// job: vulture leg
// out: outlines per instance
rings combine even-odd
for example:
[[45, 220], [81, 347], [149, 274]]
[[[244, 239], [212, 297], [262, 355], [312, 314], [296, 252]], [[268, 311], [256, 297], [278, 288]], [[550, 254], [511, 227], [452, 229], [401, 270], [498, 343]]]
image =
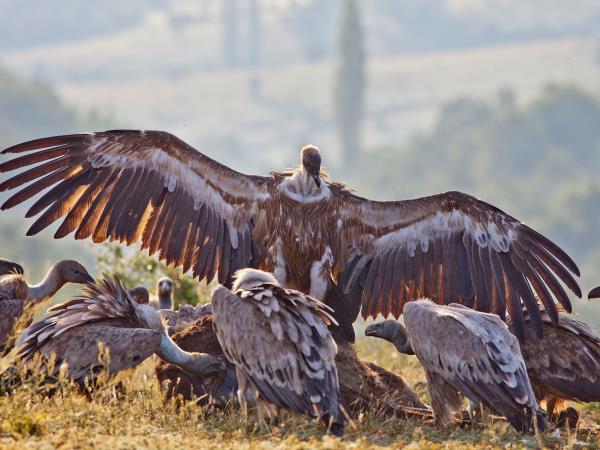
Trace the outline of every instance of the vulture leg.
[[246, 426], [248, 422], [248, 408], [246, 395], [248, 386], [247, 380], [243, 374], [239, 369], [236, 369], [236, 375], [238, 382], [237, 397], [242, 413], [243, 421]]
[[445, 426], [452, 421], [454, 412], [460, 410], [462, 402], [462, 398], [457, 390], [440, 376], [432, 371], [426, 370], [426, 374], [434, 417], [434, 424], [441, 426]]

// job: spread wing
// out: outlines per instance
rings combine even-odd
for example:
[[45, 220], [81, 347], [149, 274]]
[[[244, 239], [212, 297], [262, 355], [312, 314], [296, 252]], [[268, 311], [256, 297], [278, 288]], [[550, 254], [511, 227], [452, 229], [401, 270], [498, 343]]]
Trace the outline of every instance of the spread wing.
[[526, 341], [521, 344], [521, 351], [527, 367], [530, 377], [535, 384], [541, 384], [544, 391], [562, 398], [585, 402], [600, 401], [600, 335], [592, 327], [569, 314], [560, 312], [558, 326], [552, 326], [551, 321], [547, 314], [543, 314], [544, 324], [544, 333], [542, 339], [537, 339], [530, 327], [526, 328]]
[[258, 248], [252, 237], [252, 222], [260, 201], [269, 197], [266, 187], [269, 178], [247, 176], [236, 172], [203, 155], [173, 135], [158, 131], [117, 130], [95, 133], [50, 137], [20, 144], [4, 150], [3, 154], [26, 154], [0, 164], [0, 173], [21, 169], [27, 169], [0, 184], [0, 191], [22, 188], [2, 205], [2, 209], [11, 208], [35, 196], [45, 189], [53, 186], [32, 205], [25, 217], [39, 216], [29, 230], [28, 235], [36, 234], [64, 216], [54, 238], [61, 238], [75, 231], [75, 239], [92, 238], [94, 242], [117, 241], [129, 244], [138, 241], [152, 254], [159, 252], [160, 258], [168, 263], [182, 266], [185, 272], [192, 268], [195, 277], [211, 280], [217, 272], [221, 282], [225, 282], [235, 270], [257, 264]]
[[23, 336], [20, 340], [22, 344], [18, 354], [26, 361], [32, 357], [35, 353], [47, 343], [71, 329], [94, 322], [110, 320], [117, 320], [131, 327], [141, 327], [136, 311], [135, 303], [117, 278], [112, 279], [106, 276], [95, 284], [89, 284], [84, 286], [79, 297], [55, 306], [48, 310], [52, 314], [41, 321], [33, 324], [25, 330]]
[[525, 407], [538, 411], [539, 407], [527, 375], [525, 364], [520, 354], [518, 341], [509, 331], [505, 324], [495, 315], [478, 313], [464, 308], [445, 307], [434, 313], [431, 309], [420, 306], [418, 301], [405, 309], [405, 323], [414, 350], [419, 359], [427, 370], [435, 373], [475, 402], [481, 402], [508, 417], [514, 417], [520, 415]]
[[361, 304], [363, 317], [390, 314], [399, 317], [406, 301], [422, 297], [432, 298], [435, 302], [447, 304], [457, 302], [480, 311], [496, 313], [504, 318], [507, 312], [512, 318], [517, 336], [523, 337], [523, 305], [530, 314], [537, 333], [541, 335], [542, 325], [536, 294], [556, 322], [557, 316], [555, 299], [570, 312], [571, 303], [560, 281], [581, 298], [581, 291], [572, 274], [579, 276], [579, 270], [570, 257], [555, 244], [523, 223], [496, 208], [473, 197], [457, 192], [449, 192], [420, 199], [396, 202], [374, 202], [346, 193], [342, 215], [347, 242], [352, 253], [337, 281], [345, 292]]
[[236, 296], [222, 286], [214, 291], [212, 299], [214, 324], [217, 336], [226, 356], [256, 387], [265, 400], [280, 407], [289, 408], [312, 415], [317, 410], [319, 414], [327, 413], [343, 423], [344, 419], [339, 409], [339, 385], [335, 358], [337, 347], [323, 320], [332, 320], [325, 305], [300, 293], [286, 290], [274, 285], [265, 284], [249, 291], [238, 291]]

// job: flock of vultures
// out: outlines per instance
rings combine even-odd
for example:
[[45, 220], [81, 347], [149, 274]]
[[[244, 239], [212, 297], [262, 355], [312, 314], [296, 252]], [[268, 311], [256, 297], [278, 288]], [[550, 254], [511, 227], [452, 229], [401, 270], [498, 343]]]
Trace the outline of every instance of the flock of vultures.
[[[173, 281], [161, 278], [154, 298], [142, 287], [124, 286], [117, 277], [105, 274], [94, 280], [82, 265], [72, 260], [55, 263], [40, 284], [29, 285], [19, 264], [0, 260], [0, 344], [14, 356], [16, 365], [45, 367], [50, 378], [62, 372], [88, 390], [102, 372], [110, 375], [138, 365], [153, 354], [157, 354], [156, 375], [169, 396], [178, 395], [217, 407], [236, 401], [244, 418], [254, 417], [260, 426], [274, 422], [284, 409], [316, 418], [332, 433], [338, 435], [369, 400], [360, 387], [372, 383], [383, 389], [399, 389], [408, 407], [396, 411], [428, 411], [401, 378], [355, 357], [353, 324], [358, 317], [404, 317], [370, 324], [364, 334], [391, 341], [400, 352], [415, 355], [425, 368], [434, 423], [444, 426], [458, 419], [485, 420], [491, 414], [502, 417], [524, 434], [577, 422], [577, 413], [565, 401], [600, 402], [600, 335], [573, 313], [568, 291], [580, 298], [579, 269], [570, 257], [553, 242], [494, 206], [457, 191], [412, 200], [380, 202], [359, 197], [343, 184], [331, 180], [321, 168], [321, 156], [316, 146], [303, 147], [298, 169], [252, 177], [222, 166], [167, 132], [116, 130], [104, 132], [49, 137], [19, 144], [2, 151], [8, 157], [1, 167], [0, 191], [16, 191], [1, 207], [2, 211], [34, 199], [25, 217], [36, 218], [27, 235], [37, 234], [57, 221], [56, 240], [73, 233], [75, 238], [139, 244], [166, 263], [192, 272], [197, 280], [218, 281], [210, 305], [173, 309]], [[79, 296], [50, 308], [44, 318], [15, 333], [27, 307], [51, 298], [66, 282], [83, 284]], [[103, 346], [110, 350], [110, 361], [102, 362], [100, 355]], [[462, 414], [463, 398], [468, 400], [467, 412]]]

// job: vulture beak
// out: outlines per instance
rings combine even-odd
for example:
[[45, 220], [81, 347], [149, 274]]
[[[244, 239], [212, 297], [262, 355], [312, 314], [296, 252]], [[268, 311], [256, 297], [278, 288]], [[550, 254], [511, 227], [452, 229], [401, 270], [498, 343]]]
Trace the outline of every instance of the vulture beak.
[[316, 184], [319, 189], [321, 185], [321, 183], [320, 174], [311, 174], [312, 177]]
[[86, 274], [84, 278], [85, 283], [91, 284], [95, 283], [95, 281], [93, 277], [92, 277], [88, 274]]
[[600, 298], [600, 286], [598, 286], [590, 291], [588, 295], [588, 299]]
[[24, 273], [24, 271], [21, 265], [15, 263], [12, 268], [13, 271], [17, 274], [23, 275]]
[[368, 326], [365, 330], [365, 336], [375, 336], [376, 334], [373, 327], [372, 326]]

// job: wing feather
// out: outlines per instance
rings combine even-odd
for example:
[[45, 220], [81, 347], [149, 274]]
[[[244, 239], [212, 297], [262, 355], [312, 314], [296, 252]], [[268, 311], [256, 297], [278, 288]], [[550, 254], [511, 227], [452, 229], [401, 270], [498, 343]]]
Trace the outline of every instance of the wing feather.
[[528, 317], [526, 317], [526, 340], [521, 345], [521, 350], [530, 377], [533, 383], [545, 393], [564, 399], [576, 401], [589, 402], [600, 401], [600, 335], [590, 326], [580, 320], [574, 315], [562, 312], [558, 316], [558, 325], [555, 327], [548, 311], [543, 311], [544, 333], [541, 339], [536, 338]]
[[[19, 155], [0, 164], [0, 173], [25, 169], [0, 184], [0, 191], [20, 189], [1, 206], [5, 210], [33, 198], [48, 188], [29, 209], [25, 216], [37, 218], [27, 235], [37, 234], [55, 222], [63, 219], [54, 237], [61, 238], [75, 231], [75, 239], [84, 239], [91, 236], [94, 242], [117, 241], [129, 244], [141, 239], [142, 246], [157, 254], [169, 264], [180, 265], [193, 270], [196, 277], [210, 281], [217, 274], [221, 282], [227, 282], [235, 270], [257, 264], [260, 256], [251, 235], [254, 216], [269, 197], [269, 188], [273, 178], [249, 176], [234, 171], [201, 154], [171, 134], [157, 131], [114, 130], [105, 132], [51, 137], [20, 144], [6, 149], [1, 153]], [[240, 236], [245, 244], [240, 249]]]
[[[457, 302], [484, 312], [494, 312], [504, 318], [507, 313], [521, 316], [524, 308], [529, 311], [536, 331], [540, 334], [543, 329], [536, 296], [548, 304], [558, 302], [567, 310], [571, 311], [571, 303], [561, 283], [565, 284], [576, 296], [581, 297], [581, 290], [574, 276], [579, 276], [579, 270], [571, 258], [553, 242], [502, 211], [473, 197], [457, 192], [449, 192], [419, 199], [397, 202], [376, 202], [360, 198], [350, 193], [344, 193], [341, 213], [345, 220], [344, 234], [351, 256], [340, 273], [338, 283], [346, 295], [356, 287], [356, 281], [366, 275], [366, 280], [360, 287], [362, 294], [357, 296], [361, 304], [363, 318], [390, 311], [397, 316], [402, 312], [404, 302], [427, 295], [439, 303]], [[391, 252], [396, 252], [393, 271], [395, 282], [390, 288], [387, 283], [389, 259], [383, 257]], [[523, 320], [515, 317], [515, 331], [523, 338]]]
[[111, 278], [104, 274], [104, 278], [94, 284], [89, 284], [84, 286], [80, 295], [74, 299], [54, 306], [47, 311], [53, 313], [41, 321], [33, 324], [23, 332], [22, 345], [19, 351], [20, 357], [25, 361], [31, 359], [48, 341], [70, 329], [88, 324], [92, 322], [111, 320], [119, 320], [134, 328], [143, 326], [138, 311], [138, 306], [121, 283], [118, 277]]

